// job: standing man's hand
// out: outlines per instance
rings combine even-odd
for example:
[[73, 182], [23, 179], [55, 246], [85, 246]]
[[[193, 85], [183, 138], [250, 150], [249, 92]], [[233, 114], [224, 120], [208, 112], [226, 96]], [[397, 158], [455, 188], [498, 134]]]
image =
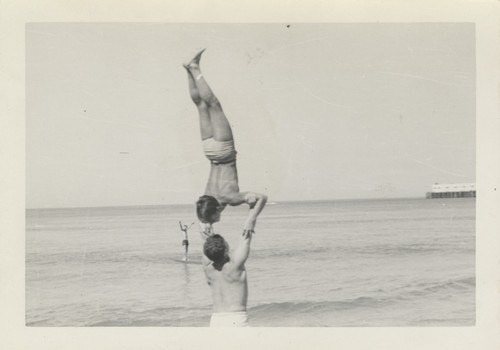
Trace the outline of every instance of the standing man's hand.
[[251, 204], [247, 219], [244, 226], [244, 230], [253, 230], [255, 226], [258, 215], [260, 214], [266, 204], [267, 200], [267, 196], [262, 194], [253, 193], [256, 199], [255, 203], [253, 203], [253, 207]]

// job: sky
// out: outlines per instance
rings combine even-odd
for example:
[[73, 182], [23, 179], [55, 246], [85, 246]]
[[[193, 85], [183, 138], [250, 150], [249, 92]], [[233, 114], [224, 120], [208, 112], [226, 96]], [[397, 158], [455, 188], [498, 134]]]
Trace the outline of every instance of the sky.
[[267, 193], [271, 201], [414, 197], [424, 197], [434, 183], [475, 183], [475, 46], [474, 25], [469, 23], [360, 24], [227, 24], [95, 23], [31, 23], [26, 26], [26, 206], [30, 208], [180, 204], [194, 203], [204, 190], [210, 165], [202, 153], [197, 112], [188, 95], [186, 72], [181, 64], [202, 48], [207, 48], [200, 62], [203, 74], [219, 99], [232, 126], [238, 153], [238, 169], [241, 189]]

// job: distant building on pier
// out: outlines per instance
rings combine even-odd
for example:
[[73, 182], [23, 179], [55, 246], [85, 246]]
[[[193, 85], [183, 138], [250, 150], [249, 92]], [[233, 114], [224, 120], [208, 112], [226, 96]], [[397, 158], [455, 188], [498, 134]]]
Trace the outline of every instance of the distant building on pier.
[[431, 192], [426, 192], [426, 198], [430, 199], [437, 198], [462, 198], [471, 197], [476, 198], [476, 184], [433, 184]]

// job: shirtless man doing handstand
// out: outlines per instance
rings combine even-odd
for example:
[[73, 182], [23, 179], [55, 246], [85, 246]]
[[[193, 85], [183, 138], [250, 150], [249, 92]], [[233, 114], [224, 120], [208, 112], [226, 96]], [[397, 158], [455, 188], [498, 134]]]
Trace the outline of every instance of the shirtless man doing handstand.
[[[211, 161], [211, 168], [204, 195], [200, 197], [196, 204], [197, 215], [202, 225], [201, 235], [204, 242], [203, 268], [212, 293], [213, 301], [213, 312], [210, 323], [212, 327], [225, 326], [247, 326], [247, 314], [246, 309], [248, 294], [248, 289], [245, 263], [249, 255], [251, 242], [257, 218], [267, 202], [267, 195], [250, 192], [240, 192], [238, 182], [236, 163], [236, 153], [231, 127], [223, 111], [220, 103], [204, 79], [199, 66], [202, 50], [190, 61], [183, 66], [187, 69], [190, 96], [197, 107], [199, 114], [201, 136], [205, 156]], [[234, 250], [230, 251], [229, 246], [223, 237], [213, 232], [212, 224], [219, 221], [221, 213], [227, 205], [236, 206], [244, 203], [248, 204], [250, 208], [239, 242]]]
[[199, 64], [203, 49], [190, 61], [182, 66], [187, 70], [190, 96], [198, 110], [200, 123], [201, 138], [205, 155], [211, 162], [210, 172], [204, 195], [200, 197], [196, 204], [198, 219], [204, 224], [207, 231], [212, 231], [212, 224], [219, 221], [221, 213], [227, 205], [236, 206], [245, 203], [251, 208], [255, 206], [257, 202], [266, 196], [251, 192], [240, 192], [236, 164], [236, 151], [231, 127], [223, 111], [220, 103], [202, 75]]

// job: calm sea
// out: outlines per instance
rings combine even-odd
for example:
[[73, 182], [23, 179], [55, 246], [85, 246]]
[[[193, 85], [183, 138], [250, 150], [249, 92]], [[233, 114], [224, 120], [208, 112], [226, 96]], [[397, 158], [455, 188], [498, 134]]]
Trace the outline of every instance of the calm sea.
[[[475, 199], [395, 199], [391, 200], [366, 200], [272, 203], [267, 206], [259, 219], [247, 266], [249, 286], [248, 310], [251, 326], [469, 326], [475, 325]], [[26, 210], [26, 325], [31, 326], [208, 326], [211, 309], [211, 296], [200, 265], [179, 263], [171, 259], [183, 256], [182, 235], [177, 221], [195, 222], [194, 206], [122, 207]], [[247, 208], [227, 208], [215, 229], [231, 243], [236, 241], [243, 225]], [[190, 255], [192, 260], [201, 260], [201, 243], [196, 223], [190, 230]]]

